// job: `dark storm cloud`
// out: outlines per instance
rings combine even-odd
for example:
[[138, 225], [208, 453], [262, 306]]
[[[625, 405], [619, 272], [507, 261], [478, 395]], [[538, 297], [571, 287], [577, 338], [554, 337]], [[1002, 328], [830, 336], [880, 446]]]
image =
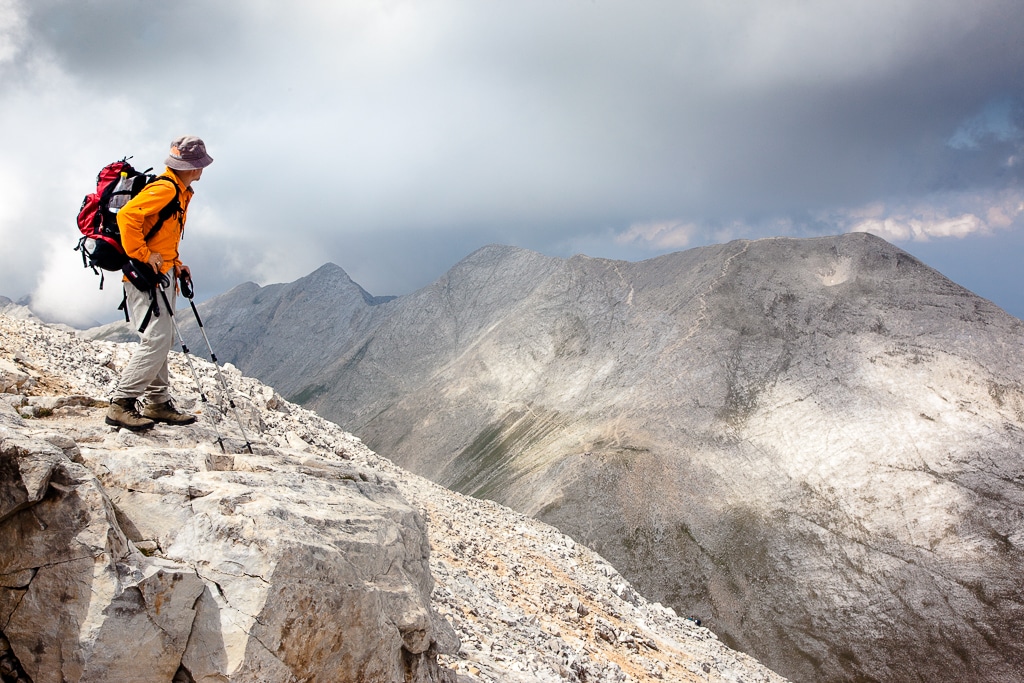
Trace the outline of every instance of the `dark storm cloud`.
[[192, 68], [209, 61], [229, 58], [244, 41], [239, 31], [245, 24], [237, 19], [238, 7], [231, 4], [188, 2], [164, 3], [141, 3], [136, 0], [113, 0], [73, 2], [65, 0], [33, 0], [23, 6], [28, 33], [25, 43], [25, 58], [41, 52], [56, 59], [64, 69], [79, 76], [87, 83], [98, 85], [105, 79], [134, 87], [140, 84], [134, 79], [146, 73], [170, 73], [183, 67]]
[[[33, 0], [0, 11], [0, 86], [10, 93], [0, 105], [0, 123], [23, 133], [0, 170], [30, 193], [70, 194], [60, 211], [80, 200], [68, 189], [125, 149], [158, 164], [171, 138], [186, 131], [204, 136], [217, 162], [200, 183], [184, 251], [216, 290], [247, 278], [264, 282], [298, 277], [331, 259], [376, 294], [400, 293], [425, 284], [477, 247], [496, 240], [563, 256], [579, 250], [598, 256], [634, 258], [722, 239], [874, 229], [903, 240], [1021, 229], [1024, 73], [1024, 8], [1017, 0], [846, 2], [489, 2], [275, 3], [268, 0], [160, 3]], [[21, 207], [0, 208], [3, 234], [28, 217], [42, 234], [56, 236], [67, 216], [31, 211], [41, 197], [33, 194]], [[19, 170], [41, 147], [67, 167], [64, 180], [36, 183]], [[13, 263], [0, 293], [51, 292], [60, 278], [32, 285], [28, 267]], [[56, 262], [25, 240], [18, 261], [55, 272]]]

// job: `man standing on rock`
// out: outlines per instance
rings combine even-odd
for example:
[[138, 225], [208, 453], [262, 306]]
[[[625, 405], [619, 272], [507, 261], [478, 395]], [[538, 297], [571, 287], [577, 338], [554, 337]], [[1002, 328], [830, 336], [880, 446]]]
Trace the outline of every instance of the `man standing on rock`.
[[[172, 142], [164, 173], [122, 207], [116, 216], [123, 246], [130, 258], [152, 269], [154, 276], [167, 278], [163, 287], [166, 298], [158, 296], [154, 302], [149, 293], [141, 290], [126, 280], [124, 286], [127, 309], [133, 321], [144, 321], [149, 313], [148, 322], [140, 332], [141, 338], [120, 378], [105, 419], [106, 424], [135, 431], [150, 429], [158, 422], [179, 425], [194, 424], [197, 416], [177, 410], [171, 399], [167, 356], [174, 342], [174, 329], [171, 317], [176, 298], [178, 276], [190, 274], [189, 268], [180, 261], [178, 249], [182, 236], [188, 208], [193, 192], [191, 185], [201, 177], [204, 168], [213, 162], [201, 138], [185, 135]], [[162, 210], [176, 199], [181, 207], [163, 222], [157, 231], [152, 232]], [[151, 304], [160, 307], [160, 301], [166, 301], [172, 310], [159, 315], [150, 313]], [[140, 411], [139, 398], [145, 400]]]

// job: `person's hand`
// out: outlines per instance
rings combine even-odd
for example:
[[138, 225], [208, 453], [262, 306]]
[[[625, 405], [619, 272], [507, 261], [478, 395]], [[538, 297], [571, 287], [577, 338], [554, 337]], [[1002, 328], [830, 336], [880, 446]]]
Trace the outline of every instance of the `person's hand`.
[[189, 267], [184, 265], [174, 266], [176, 292], [185, 296], [190, 299], [192, 298], [191, 275]]
[[154, 252], [148, 257], [147, 262], [157, 275], [161, 274], [164, 261], [162, 256], [158, 253]]

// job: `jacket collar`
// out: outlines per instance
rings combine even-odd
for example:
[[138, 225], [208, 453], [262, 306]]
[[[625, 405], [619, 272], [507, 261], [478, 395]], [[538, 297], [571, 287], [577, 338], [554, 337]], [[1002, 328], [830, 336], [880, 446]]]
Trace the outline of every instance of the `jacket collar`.
[[173, 169], [167, 167], [161, 175], [168, 177], [173, 179], [182, 194], [186, 193], [190, 194], [194, 191], [185, 185], [181, 179]]

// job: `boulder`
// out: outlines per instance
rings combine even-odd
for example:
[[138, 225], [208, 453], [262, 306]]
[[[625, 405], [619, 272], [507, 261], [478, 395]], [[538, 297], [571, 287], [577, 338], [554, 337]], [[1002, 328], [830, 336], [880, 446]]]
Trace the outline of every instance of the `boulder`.
[[34, 385], [35, 381], [28, 373], [13, 362], [9, 360], [0, 358], [0, 393], [19, 394]]
[[[163, 451], [157, 457], [141, 448], [118, 452], [83, 448], [83, 458], [101, 477], [133, 541], [154, 543], [164, 557], [194, 567], [206, 586], [197, 604], [197, 618], [181, 664], [196, 681], [261, 681], [268, 680], [381, 681], [436, 680], [436, 642], [446, 642], [452, 628], [432, 612], [428, 598], [433, 585], [428, 566], [429, 549], [423, 518], [403, 500], [393, 483], [352, 465], [309, 456], [269, 451], [258, 454], [209, 457], [199, 451]], [[407, 668], [422, 672], [421, 677], [406, 679]]]
[[201, 449], [172, 449], [143, 446], [120, 447], [117, 434], [76, 450], [84, 464], [73, 462], [58, 443], [14, 433], [0, 440], [0, 598], [0, 621], [12, 652], [32, 681], [295, 681], [445, 681], [455, 676], [437, 665], [437, 653], [458, 651], [458, 640], [450, 626], [431, 609], [429, 598], [433, 584], [428, 565], [429, 547], [423, 517], [404, 500], [393, 483], [372, 472], [298, 452], [267, 451], [255, 456], [212, 457]]
[[0, 440], [0, 547], [6, 549], [0, 557], [0, 619], [14, 655], [35, 683], [71, 681], [137, 681], [140, 674], [138, 654], [142, 653], [147, 679], [169, 681], [177, 671], [194, 621], [194, 605], [204, 586], [194, 570], [180, 563], [138, 554], [119, 528], [112, 505], [97, 480], [86, 468], [71, 461], [60, 449], [44, 441], [12, 436]]

